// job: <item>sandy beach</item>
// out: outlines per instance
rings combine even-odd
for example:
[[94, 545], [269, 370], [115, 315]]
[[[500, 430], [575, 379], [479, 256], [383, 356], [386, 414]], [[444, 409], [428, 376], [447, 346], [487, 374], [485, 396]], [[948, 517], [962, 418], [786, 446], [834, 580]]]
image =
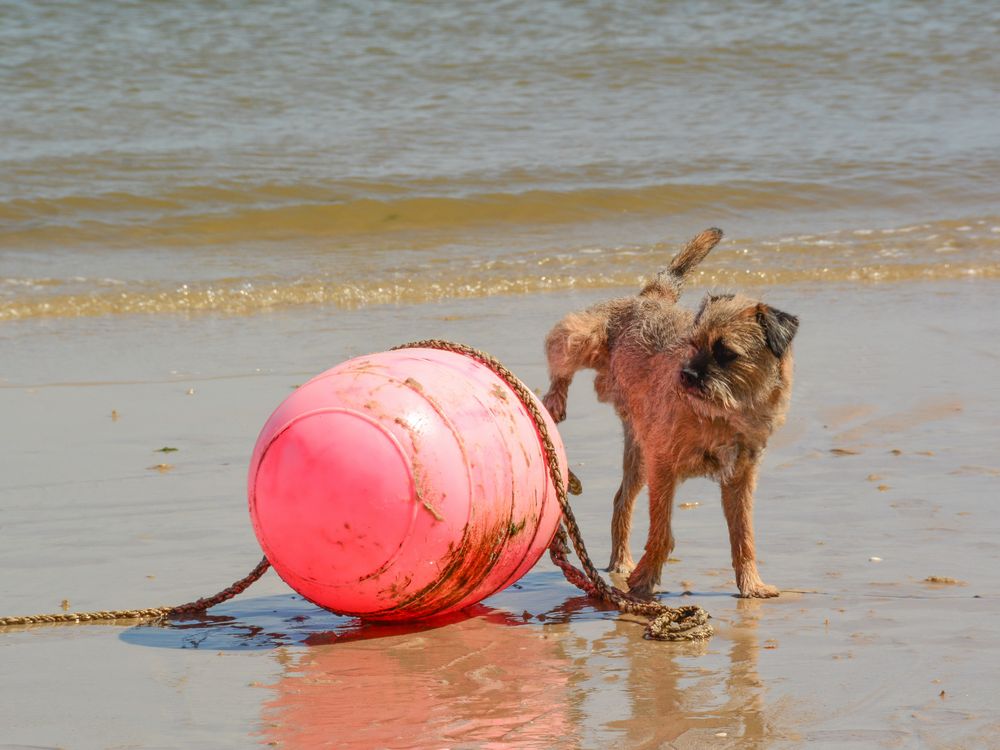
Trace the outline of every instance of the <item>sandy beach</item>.
[[[717, 486], [689, 481], [676, 498], [674, 559], [666, 565], [659, 600], [710, 612], [715, 636], [695, 645], [644, 641], [644, 622], [583, 597], [545, 556], [521, 581], [446, 622], [370, 625], [311, 606], [271, 571], [247, 591], [198, 618], [170, 622], [0, 627], [0, 750], [266, 747], [443, 750], [760, 748], [1000, 750], [1000, 528], [995, 507], [1000, 478], [998, 361], [1000, 277], [999, 5], [993, 0], [876, 3], [559, 0], [532, 3], [236, 2], [69, 0], [55, 4], [0, 0], [0, 616], [177, 605], [217, 592], [248, 573], [262, 556], [247, 509], [247, 469], [258, 433], [273, 410], [309, 378], [348, 359], [424, 338], [450, 339], [488, 351], [539, 392], [548, 386], [542, 339], [566, 312], [637, 288], [700, 230], [721, 226], [726, 237], [694, 273], [683, 303], [694, 308], [707, 290], [744, 292], [800, 317], [791, 414], [767, 450], [755, 499], [761, 576], [783, 592], [777, 600], [739, 600]], [[597, 566], [609, 562], [611, 503], [620, 478], [622, 428], [583, 373], [573, 385], [561, 436], [584, 491], [572, 503]], [[645, 496], [638, 506], [631, 550], [640, 552], [647, 527]]]
[[[164, 627], [90, 625], [8, 628], [0, 635], [2, 747], [384, 747], [618, 747], [894, 747], [978, 748], [995, 746], [1000, 717], [993, 694], [998, 653], [991, 626], [998, 613], [997, 526], [991, 510], [999, 471], [993, 440], [1000, 402], [993, 386], [996, 284], [971, 282], [897, 286], [776, 288], [766, 298], [801, 315], [795, 394], [789, 422], [771, 445], [758, 491], [757, 524], [763, 576], [784, 591], [776, 601], [739, 600], [735, 595], [717, 490], [705, 481], [684, 484], [676, 517], [677, 560], [665, 569], [663, 602], [700, 604], [711, 613], [717, 635], [702, 645], [643, 641], [641, 622], [589, 602], [544, 558], [521, 582], [452, 622], [431, 626], [371, 626], [318, 610], [295, 595], [273, 573], [205, 618]], [[600, 296], [575, 293], [367, 310], [354, 313], [309, 311], [259, 317], [174, 320], [167, 325], [140, 317], [116, 322], [114, 336], [78, 335], [73, 322], [17, 324], [0, 343], [0, 360], [14, 365], [0, 391], [0, 408], [9, 419], [0, 456], [5, 614], [98, 609], [176, 604], [217, 590], [247, 572], [259, 556], [245, 507], [245, 467], [257, 432], [272, 409], [302, 380], [348, 357], [431, 335], [469, 343], [495, 354], [533, 388], [545, 385], [540, 333], [551, 320]], [[561, 432], [586, 492], [573, 501], [597, 563], [607, 558], [610, 503], [618, 478], [620, 430], [610, 409], [596, 402], [585, 376], [571, 390], [570, 415]], [[645, 532], [640, 511], [632, 547], [638, 548]]]

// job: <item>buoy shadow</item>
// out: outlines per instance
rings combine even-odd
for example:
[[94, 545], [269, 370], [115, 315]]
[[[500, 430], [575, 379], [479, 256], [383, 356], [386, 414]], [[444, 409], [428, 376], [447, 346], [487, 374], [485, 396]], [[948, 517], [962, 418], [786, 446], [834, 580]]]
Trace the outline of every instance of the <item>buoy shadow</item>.
[[363, 621], [357, 618], [333, 614], [296, 595], [282, 595], [246, 599], [222, 604], [200, 617], [139, 625], [124, 631], [120, 637], [124, 642], [145, 647], [176, 649], [199, 649], [219, 651], [257, 651], [289, 646], [314, 646], [350, 641], [383, 638], [427, 631], [477, 617], [499, 624], [520, 626], [524, 620], [480, 604], [456, 613], [422, 621], [381, 623]]
[[[199, 649], [229, 652], [270, 650], [290, 646], [313, 646], [408, 635], [436, 629], [475, 618], [503, 626], [540, 626], [598, 619], [616, 619], [622, 615], [613, 605], [588, 597], [566, 583], [559, 571], [533, 571], [512, 586], [463, 611], [421, 621], [377, 623], [334, 614], [315, 605], [297, 594], [245, 597], [218, 605], [200, 617], [137, 625], [122, 632], [119, 638], [128, 643], [144, 647], [175, 649]], [[731, 592], [675, 592], [660, 592], [655, 598], [668, 606], [677, 606], [708, 598], [732, 598]]]

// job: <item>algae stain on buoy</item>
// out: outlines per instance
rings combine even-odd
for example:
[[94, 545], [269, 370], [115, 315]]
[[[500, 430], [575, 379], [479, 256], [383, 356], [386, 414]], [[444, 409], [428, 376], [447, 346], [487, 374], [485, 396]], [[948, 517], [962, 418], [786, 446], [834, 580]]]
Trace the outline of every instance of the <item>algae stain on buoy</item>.
[[[535, 423], [517, 394], [487, 366], [468, 356], [438, 349], [411, 348], [358, 357], [338, 365], [302, 385], [274, 411], [259, 435], [249, 468], [248, 495], [254, 530], [267, 558], [281, 578], [304, 597], [330, 611], [371, 620], [423, 619], [463, 609], [510, 585], [528, 571], [548, 547], [562, 515]], [[554, 423], [536, 399], [557, 452], [564, 483], [567, 475], [565, 454]]]

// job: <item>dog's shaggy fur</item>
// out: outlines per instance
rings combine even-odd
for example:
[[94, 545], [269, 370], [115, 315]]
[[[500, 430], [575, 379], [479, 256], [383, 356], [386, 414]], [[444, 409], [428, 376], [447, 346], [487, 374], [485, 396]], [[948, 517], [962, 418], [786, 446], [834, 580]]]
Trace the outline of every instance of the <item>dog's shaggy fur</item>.
[[[696, 314], [677, 305], [684, 279], [721, 239], [722, 231], [710, 228], [697, 236], [636, 296], [614, 299], [566, 316], [547, 334], [546, 345], [551, 382], [543, 403], [556, 421], [564, 420], [568, 387], [578, 369], [596, 369], [595, 387], [599, 400], [612, 403], [623, 423], [625, 440], [622, 481], [614, 500], [610, 571], [629, 575], [629, 590], [641, 596], [651, 596], [674, 544], [670, 522], [676, 485], [689, 477], [706, 476], [719, 481], [738, 588], [742, 597], [776, 597], [779, 590], [762, 582], [757, 569], [752, 521], [753, 494], [760, 460], [770, 434], [784, 421], [792, 384], [792, 357], [790, 345], [798, 326], [798, 318], [741, 295], [707, 295]], [[650, 527], [643, 557], [634, 566], [628, 543], [635, 498], [646, 483], [650, 494]]]

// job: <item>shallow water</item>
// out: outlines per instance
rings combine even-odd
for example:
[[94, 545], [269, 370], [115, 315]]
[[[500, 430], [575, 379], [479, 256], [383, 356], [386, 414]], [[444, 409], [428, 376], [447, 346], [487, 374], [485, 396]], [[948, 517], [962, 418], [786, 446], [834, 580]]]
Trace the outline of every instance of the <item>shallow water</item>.
[[908, 280], [1000, 274], [1000, 223], [996, 187], [1000, 174], [1000, 130], [996, 126], [999, 7], [988, 0], [943, 3], [759, 3], [736, 11], [709, 3], [497, 3], [451, 7], [351, 1], [330, 6], [301, 1], [274, 6], [186, 3], [71, 2], [53, 6], [0, 2], [0, 132], [0, 319], [215, 311], [241, 315], [288, 306], [357, 306], [630, 284], [665, 261], [666, 250], [708, 225], [720, 225], [731, 234], [707, 283], [787, 283], [838, 280]]

